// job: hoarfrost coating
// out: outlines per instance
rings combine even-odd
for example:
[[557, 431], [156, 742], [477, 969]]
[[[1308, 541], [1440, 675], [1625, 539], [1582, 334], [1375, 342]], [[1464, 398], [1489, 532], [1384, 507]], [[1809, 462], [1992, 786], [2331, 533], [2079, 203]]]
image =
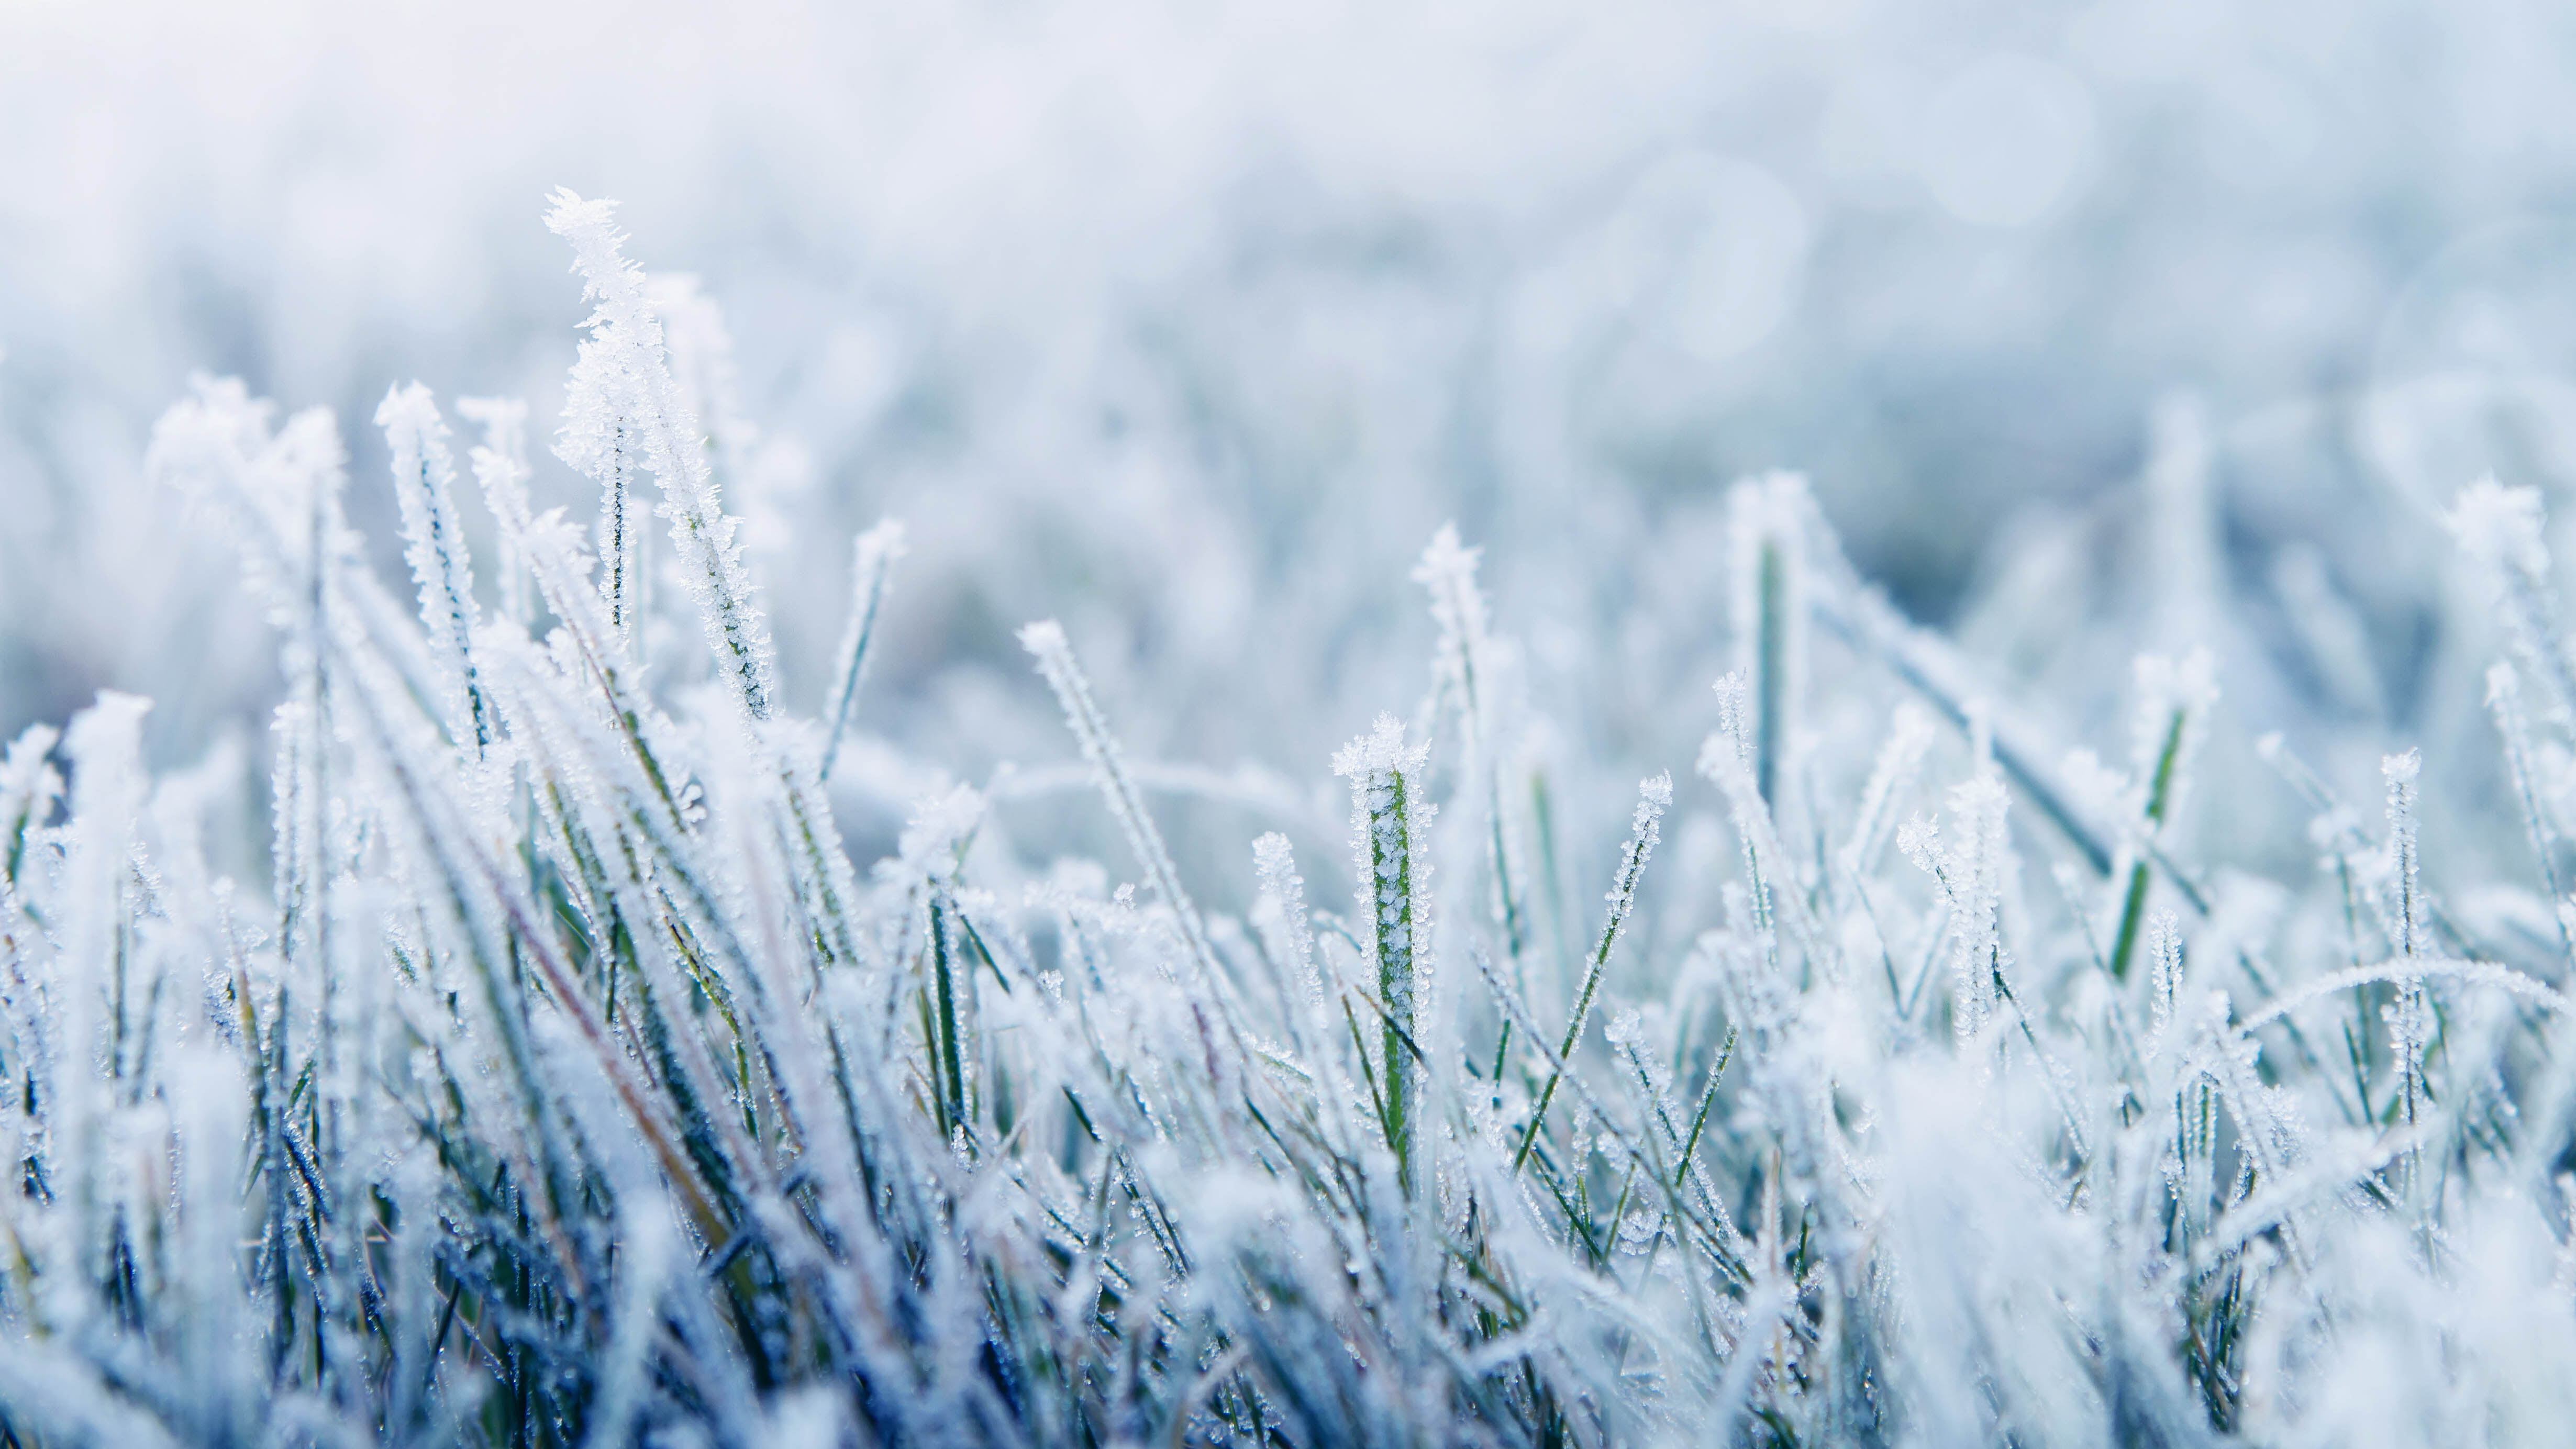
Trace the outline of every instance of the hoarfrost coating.
[[[1299, 266], [1376, 280], [1233, 313], [1138, 282], [1114, 317], [1052, 301], [1117, 238], [938, 222], [967, 175], [912, 180], [918, 208], [876, 229], [1008, 318], [954, 335], [878, 308], [795, 360], [765, 356], [785, 305], [756, 278], [648, 274], [638, 260], [711, 247], [721, 196], [673, 242], [567, 190], [515, 230], [573, 252], [507, 283], [547, 330], [489, 343], [566, 378], [553, 449], [530, 450], [522, 374], [417, 322], [479, 293], [398, 305], [404, 349], [349, 343], [322, 312], [185, 357], [260, 375], [193, 381], [145, 441], [47, 341], [10, 350], [4, 458], [100, 481], [96, 518], [11, 531], [0, 630], [15, 709], [36, 592], [73, 658], [125, 595], [76, 599], [22, 550], [58, 539], [242, 578], [267, 634], [201, 638], [167, 698], [91, 690], [0, 755], [0, 1433], [10, 1443], [2320, 1444], [2549, 1442], [2576, 1410], [2576, 1041], [2569, 1040], [2576, 700], [2553, 560], [2565, 519], [2565, 392], [2472, 297], [2524, 252], [2469, 249], [2389, 314], [2369, 374], [2319, 407], [2208, 394], [1988, 397], [2062, 459], [2141, 435], [2102, 498], [1996, 528], [1945, 633], [1920, 628], [1845, 555], [1838, 520], [1901, 574], [1985, 524], [1964, 481], [1935, 529], [1893, 477], [1958, 435], [1924, 419], [1915, 326], [2087, 333], [2046, 239], [2141, 202], [2125, 74], [2264, 53], [2236, 20], [2184, 37], [2111, 5], [2040, 57], [1990, 45], [1818, 93], [1831, 201], [1787, 162], [1570, 135], [1496, 170], [1610, 210], [1606, 225], [1502, 216], [1503, 248], [1448, 212], [1228, 254], [1228, 276]], [[1903, 231], [1915, 191], [2003, 257], [1940, 317], [1870, 324], [1888, 411], [1859, 410], [1803, 349], [1871, 254], [1847, 204]], [[2230, 186], [2283, 184], [2344, 143], [2302, 106], [2326, 80], [2263, 76], [2226, 90], [2279, 147], [2222, 146]], [[1691, 388], [1723, 380], [1781, 453], [1828, 467], [1813, 479], [1717, 448]], [[1311, 135], [1283, 132], [1256, 204], [1294, 209]], [[2286, 481], [2323, 429], [2368, 496]], [[280, 266], [394, 298], [436, 269], [311, 266]], [[307, 193], [298, 244], [378, 233]], [[1395, 135], [1384, 175], [1443, 173], [1455, 151]], [[1056, 422], [1024, 430], [987, 392], [1015, 376]], [[1034, 282], [973, 254], [1040, 235]], [[1124, 122], [1073, 104], [1048, 124], [1075, 139]], [[782, 395], [823, 446], [753, 420]], [[1655, 76], [1571, 90], [1671, 102]], [[440, 192], [387, 209], [429, 239]], [[2488, 144], [2428, 129], [2436, 162]]]

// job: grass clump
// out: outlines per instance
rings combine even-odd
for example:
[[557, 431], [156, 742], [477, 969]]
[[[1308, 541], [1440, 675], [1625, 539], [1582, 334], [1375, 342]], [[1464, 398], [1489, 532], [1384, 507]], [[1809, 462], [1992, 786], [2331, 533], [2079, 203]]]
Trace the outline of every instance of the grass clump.
[[[0, 1444], [2109, 1444], [2539, 1442], [2569, 1420], [2576, 1328], [2568, 1221], [2576, 1081], [2561, 856], [2571, 718], [2523, 709], [2513, 665], [2490, 690], [2547, 930], [2499, 933], [2444, 905], [2412, 753], [2389, 758], [2381, 835], [2284, 750], [2270, 750], [2326, 868], [2271, 885], [2196, 858], [2182, 807], [2218, 702], [2208, 660], [2141, 667], [2134, 770], [2118, 776], [1976, 689], [1971, 665], [1857, 582], [1794, 476], [1748, 482], [1732, 506], [1739, 670], [1687, 704], [1705, 786], [1642, 783], [1590, 949], [1568, 950], [1563, 883], [1611, 802], [1567, 794], [1520, 656], [1452, 529], [1426, 550], [1431, 693], [1411, 730], [1390, 714], [1330, 762], [1351, 790], [1351, 912], [1313, 907], [1286, 818], [1242, 859], [1176, 853], [1063, 627], [1020, 632], [1136, 872], [1018, 855], [1004, 795], [956, 785], [921, 798], [895, 852], [862, 870], [847, 850], [825, 774], [848, 741], [903, 535], [889, 523], [857, 540], [851, 616], [818, 723], [787, 711], [766, 623], [645, 286], [602, 204], [557, 197], [593, 303], [558, 450], [604, 497], [599, 538], [529, 504], [522, 407], [483, 399], [469, 462], [499, 542], [480, 601], [439, 403], [416, 383], [383, 404], [418, 609], [376, 580], [343, 516], [345, 454], [333, 422], [205, 381], [162, 422], [149, 466], [228, 530], [279, 639], [268, 885], [217, 878], [199, 836], [225, 764], [155, 780], [141, 766], [142, 700], [119, 695], [17, 740], [0, 768], [0, 1377]], [[2556, 696], [2560, 656], [2535, 497], [2482, 485], [2454, 523], [2496, 581], [2517, 660]], [[657, 611], [687, 608], [707, 649], [710, 688], [655, 690], [637, 640]], [[636, 483], [652, 474], [684, 596], [654, 597]]]

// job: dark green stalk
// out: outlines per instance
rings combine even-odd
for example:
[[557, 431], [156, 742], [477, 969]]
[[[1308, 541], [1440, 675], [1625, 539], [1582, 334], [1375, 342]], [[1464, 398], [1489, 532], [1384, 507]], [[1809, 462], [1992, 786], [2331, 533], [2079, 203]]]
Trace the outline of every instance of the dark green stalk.
[[1674, 1187], [1678, 1189], [1689, 1173], [1692, 1160], [1737, 1041], [1737, 1032], [1731, 1026], [1718, 1060], [1712, 1068], [1689, 1134], [1681, 1149], [1674, 1179]]
[[957, 984], [951, 966], [952, 946], [944, 903], [935, 893], [930, 904], [931, 952], [934, 975], [936, 1038], [933, 1045], [945, 1097], [944, 1114], [951, 1133], [968, 1121], [964, 1071], [960, 1053], [956, 1003]]
[[[2147, 836], [2150, 841], [2166, 820], [2188, 719], [2187, 711], [2177, 707], [2170, 716], [2152, 781], [2145, 815]], [[2142, 850], [2140, 859], [2132, 864], [2110, 966], [2114, 979], [2125, 982], [2144, 917], [2150, 882], [2150, 868]]]

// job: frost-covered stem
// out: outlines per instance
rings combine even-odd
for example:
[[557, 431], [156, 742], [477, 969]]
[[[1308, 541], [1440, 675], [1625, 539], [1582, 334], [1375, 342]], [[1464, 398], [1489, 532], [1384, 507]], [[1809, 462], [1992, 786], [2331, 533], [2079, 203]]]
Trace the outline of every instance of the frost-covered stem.
[[306, 524], [309, 534], [298, 612], [286, 628], [280, 655], [289, 695], [276, 712], [277, 749], [273, 801], [276, 817], [275, 853], [279, 872], [280, 943], [288, 963], [316, 970], [323, 953], [325, 868], [329, 794], [326, 649], [328, 617], [324, 562], [327, 555], [325, 510], [315, 500]]
[[140, 761], [140, 725], [149, 701], [109, 691], [71, 720], [63, 750], [71, 765], [70, 818], [64, 872], [66, 896], [60, 922], [63, 973], [54, 984], [61, 1028], [52, 1062], [54, 1077], [41, 1087], [50, 1113], [46, 1172], [52, 1197], [68, 1206], [68, 1248], [79, 1268], [48, 1288], [45, 1307], [57, 1328], [78, 1333], [93, 1307], [84, 1288], [106, 1281], [116, 1165], [102, 1138], [113, 1127], [114, 1083], [122, 1054], [116, 1040], [130, 950], [128, 887], [136, 831], [148, 788]]
[[[637, 457], [654, 473], [665, 497], [662, 507], [721, 674], [750, 718], [764, 722], [772, 714], [771, 645], [735, 543], [736, 521], [722, 514], [695, 424], [682, 409], [663, 352], [661, 327], [644, 294], [643, 272], [622, 255], [623, 235], [614, 229], [612, 202], [587, 201], [567, 190], [555, 192], [547, 226], [572, 243], [587, 297], [596, 301], [568, 392], [560, 456], [604, 485], [615, 553], [625, 556], [628, 460]], [[620, 595], [613, 619], [623, 634], [632, 635], [636, 599]]]
[[1950, 908], [1950, 962], [1954, 996], [1954, 1035], [1960, 1047], [1968, 1046], [1983, 1032], [1999, 988], [2002, 962], [2000, 911], [2009, 844], [2006, 821], [2010, 797], [1996, 771], [1988, 767], [1953, 789], [1947, 804], [1965, 840], [1946, 845], [1930, 824], [1910, 825], [1899, 834], [1899, 845], [1919, 868], [1934, 876]]
[[1757, 689], [1756, 734], [1758, 745], [1756, 776], [1758, 790], [1766, 802], [1777, 805], [1777, 781], [1787, 702], [1783, 680], [1786, 626], [1786, 569], [1781, 548], [1775, 540], [1766, 539], [1761, 546], [1758, 579], [1760, 619], [1755, 650]]
[[59, 738], [59, 732], [49, 725], [35, 724], [24, 730], [0, 757], [0, 882], [16, 887], [23, 867], [29, 831], [50, 814], [64, 781], [46, 759]]
[[928, 804], [904, 832], [902, 861], [914, 875], [924, 920], [918, 953], [925, 977], [920, 999], [924, 1044], [930, 1061], [930, 1098], [945, 1142], [969, 1145], [982, 1089], [975, 1040], [975, 972], [978, 944], [957, 898], [959, 870], [982, 816], [983, 802], [974, 791], [963, 788]]
[[1957, 1025], [1962, 1041], [1981, 1033], [1994, 996], [2001, 958], [2000, 912], [2007, 845], [2005, 818], [2010, 798], [1994, 775], [1981, 774], [1953, 798], [1968, 834], [1967, 844], [1953, 859], [1952, 884], [1957, 910], [1953, 956], [1953, 981], [1962, 1006]]
[[428, 389], [418, 383], [390, 389], [374, 417], [387, 434], [409, 563], [417, 586], [420, 615], [433, 655], [448, 687], [444, 723], [460, 746], [470, 739], [478, 759], [493, 742], [492, 727], [469, 645], [479, 618], [470, 561], [453, 502], [455, 471], [447, 441], [448, 432]]
[[943, 1128], [953, 1140], [971, 1120], [965, 1070], [959, 1043], [958, 1006], [961, 975], [971, 988], [971, 965], [961, 972], [958, 968], [959, 951], [949, 910], [934, 886], [928, 909], [929, 936], [927, 949], [933, 971], [931, 1020], [926, 1024], [932, 1034], [930, 1044], [936, 1066], [938, 1100]]
[[2383, 775], [2387, 790], [2392, 875], [2398, 888], [2397, 947], [2400, 955], [2410, 961], [2418, 955], [2421, 905], [2418, 893], [2417, 839], [2414, 812], [2415, 783], [2420, 774], [2420, 756], [2413, 751], [2383, 759]]
[[1951, 644], [1912, 625], [1881, 595], [1861, 585], [1837, 550], [1827, 550], [1833, 589], [1816, 589], [1812, 605], [1817, 619], [1859, 648], [1875, 655], [1898, 678], [1959, 729], [1974, 734], [1981, 723], [1995, 763], [2082, 855], [2096, 875], [2110, 878], [2116, 862], [2110, 838], [2071, 804], [2065, 784], [2043, 760], [2048, 756], [2023, 720], [1971, 705], [1981, 693], [1967, 685], [1967, 668]]
[[1417, 911], [1414, 809], [1405, 768], [1381, 755], [1353, 772], [1355, 824], [1363, 833], [1358, 863], [1364, 875], [1362, 889], [1372, 925], [1370, 943], [1384, 1019], [1382, 1026], [1381, 1075], [1385, 1137], [1408, 1193], [1414, 1181], [1412, 1111], [1417, 1067], [1411, 1058], [1416, 1025]]
[[[2115, 980], [2125, 981], [2139, 937], [2151, 883], [2150, 867], [2143, 855], [2131, 865], [2109, 965]], [[2165, 820], [2169, 787], [2184, 737], [2186, 718], [2184, 711], [2175, 710], [2170, 718], [2148, 795], [2144, 816], [2150, 838]]]
[[[1793, 936], [1828, 979], [1841, 980], [1843, 969], [1840, 947], [1812, 907], [1805, 892], [1794, 888], [1797, 866], [1779, 837], [1771, 807], [1761, 799], [1752, 779], [1746, 683], [1741, 673], [1730, 673], [1714, 683], [1719, 702], [1719, 726], [1704, 741], [1696, 764], [1700, 774], [1724, 791], [1744, 848], [1753, 910], [1766, 953], [1776, 957], [1775, 908], [1785, 914]], [[1789, 886], [1774, 893], [1773, 881]]]
[[1412, 573], [1429, 593], [1434, 620], [1441, 632], [1436, 668], [1459, 694], [1465, 771], [1484, 791], [1487, 828], [1486, 850], [1494, 888], [1492, 912], [1516, 972], [1528, 941], [1527, 903], [1514, 878], [1503, 804], [1503, 765], [1499, 747], [1487, 605], [1476, 576], [1480, 550], [1463, 547], [1454, 525], [1443, 524]]
[[[2396, 893], [2394, 922], [2395, 945], [2400, 967], [2396, 999], [2389, 1012], [2392, 1045], [2400, 1068], [2401, 1115], [2410, 1132], [2417, 1124], [2424, 1095], [2423, 1072], [2431, 1025], [2419, 944], [2422, 919], [2414, 796], [2420, 769], [2420, 755], [2412, 751], [2383, 760], [2389, 828], [2389, 862]], [[2420, 1147], [2411, 1143], [2404, 1154], [2403, 1187], [2412, 1196], [2420, 1164]]]
[[607, 605], [610, 623], [621, 652], [631, 657], [636, 649], [637, 620], [642, 566], [639, 529], [635, 526], [630, 473], [631, 452], [626, 423], [621, 419], [612, 424], [601, 505], [602, 595]]
[[2516, 798], [2544, 880], [2563, 954], [2576, 963], [2576, 935], [2571, 935], [2568, 904], [2558, 865], [2560, 838], [2548, 813], [2542, 808], [2534, 777], [2529, 726], [2523, 712], [2519, 678], [2512, 665], [2500, 661], [2487, 671], [2487, 701], [2503, 745]]
[[839, 652], [835, 686], [825, 721], [826, 731], [818, 777], [827, 782], [869, 659], [878, 612], [888, 585], [892, 564], [905, 553], [904, 530], [901, 522], [887, 518], [858, 536], [854, 548], [853, 601], [851, 617]]
[[1054, 692], [1109, 807], [1155, 891], [1174, 913], [1193, 967], [1213, 984], [1219, 968], [1196, 908], [1180, 884], [1174, 864], [1143, 803], [1141, 793], [1124, 767], [1121, 747], [1101, 713], [1060, 624], [1049, 619], [1025, 626], [1017, 636]]
[[663, 322], [679, 401], [698, 422], [708, 440], [710, 472], [720, 486], [729, 486], [745, 480], [760, 435], [742, 414], [732, 340], [717, 302], [700, 290], [698, 277], [665, 273], [650, 278], [646, 293]]
[[1377, 1106], [1386, 1143], [1397, 1160], [1401, 1185], [1409, 1195], [1414, 1184], [1412, 1115], [1419, 1081], [1416, 1026], [1430, 983], [1430, 911], [1426, 831], [1431, 808], [1419, 798], [1420, 773], [1428, 757], [1428, 745], [1406, 746], [1400, 722], [1381, 714], [1372, 731], [1335, 754], [1334, 771], [1351, 782], [1355, 905], [1367, 927], [1362, 943], [1374, 976], [1382, 1022]]
[[1618, 938], [1631, 913], [1644, 866], [1659, 838], [1661, 818], [1673, 798], [1670, 774], [1660, 774], [1640, 783], [1640, 799], [1632, 818], [1632, 832], [1624, 846], [1612, 887], [1605, 897], [1608, 908], [1604, 928], [1589, 958], [1556, 1060], [1542, 1088], [1513, 1162], [1515, 1172], [1526, 1165], [1569, 1060], [1578, 1044], [1603, 975]]
[[1748, 723], [1755, 785], [1762, 800], [1777, 810], [1779, 778], [1802, 682], [1805, 620], [1808, 609], [1802, 536], [1808, 506], [1805, 479], [1790, 473], [1773, 473], [1738, 484], [1730, 497], [1736, 550], [1736, 617], [1738, 666], [1751, 685], [1752, 707]]
[[1920, 706], [1909, 700], [1897, 706], [1890, 735], [1874, 760], [1841, 862], [1846, 874], [1857, 881], [1873, 873], [1893, 828], [1899, 797], [1908, 790], [1933, 740], [1934, 723]]
[[2125, 981], [2135, 954], [2151, 884], [2150, 865], [2168, 823], [2178, 813], [2191, 760], [2206, 729], [2206, 715], [2217, 697], [2210, 657], [2197, 650], [2178, 664], [2158, 657], [2141, 658], [2137, 668], [2143, 707], [2136, 734], [2137, 766], [2146, 783], [2143, 808], [2139, 817], [2137, 855], [2129, 870], [2109, 965], [2115, 980]]
[[[318, 422], [330, 431], [328, 459], [310, 475], [309, 633], [312, 662], [305, 777], [310, 950], [302, 965], [320, 1008], [311, 1055], [322, 1088], [313, 1116], [324, 1150], [335, 1154], [346, 1148], [342, 1117], [350, 1091], [350, 1048], [339, 1028], [346, 1022], [349, 985], [339, 969], [335, 890], [343, 866], [334, 828], [338, 818], [356, 812], [356, 800], [343, 798], [333, 769], [334, 717], [339, 695], [333, 665], [343, 626], [339, 570], [343, 562], [345, 461], [336, 428], [326, 414]], [[331, 1272], [314, 1284], [317, 1338], [342, 1326], [338, 1276]], [[354, 1214], [344, 1177], [328, 1184]], [[327, 1204], [307, 1204], [307, 1213], [328, 1212]]]
[[1727, 1035], [1709, 1072], [1692, 1120], [1692, 1126], [1677, 1155], [1673, 1186], [1678, 1189], [1693, 1171], [1696, 1151], [1737, 1043], [1739, 1028], [1730, 1025]]
[[1286, 1015], [1303, 1054], [1314, 1055], [1329, 1029], [1323, 1014], [1324, 990], [1316, 960], [1313, 930], [1304, 893], [1304, 880], [1298, 872], [1292, 847], [1286, 836], [1272, 831], [1254, 841], [1256, 869], [1262, 891], [1271, 901], [1278, 923], [1269, 946], [1282, 977], [1283, 996], [1291, 997]]
[[[304, 441], [280, 517], [283, 547], [300, 552], [287, 566], [300, 595], [282, 615], [291, 622], [280, 654], [291, 693], [277, 713], [284, 737], [278, 753], [278, 803], [287, 885], [281, 893], [281, 943], [286, 966], [272, 1031], [273, 1079], [265, 1129], [271, 1185], [270, 1251], [281, 1255], [277, 1309], [282, 1327], [292, 1321], [294, 1306], [284, 1256], [302, 1233], [321, 1238], [321, 1225], [310, 1220], [326, 1208], [316, 1195], [290, 1193], [285, 1182], [295, 1151], [288, 1122], [295, 1114], [291, 1085], [305, 1068], [314, 1071], [326, 1089], [304, 1106], [307, 1135], [318, 1127], [326, 1150], [338, 1148], [336, 1112], [341, 1094], [341, 1045], [331, 1027], [341, 1017], [343, 984], [332, 969], [335, 861], [331, 838], [334, 814], [333, 717], [337, 694], [332, 664], [341, 596], [335, 575], [343, 544], [340, 502], [345, 460], [335, 425], [327, 413], [307, 412], [290, 423], [289, 432], [302, 431]], [[332, 1286], [328, 1271], [308, 1284], [314, 1338], [326, 1338], [325, 1321], [338, 1317], [324, 1299]], [[309, 1021], [310, 1046], [297, 1046], [291, 1027]], [[288, 1003], [313, 1015], [300, 1018]]]
[[[484, 440], [468, 457], [492, 513], [499, 519], [525, 518], [529, 512], [524, 485], [528, 472], [524, 438], [526, 403], [516, 398], [461, 398], [456, 401], [460, 415], [484, 428]], [[525, 628], [533, 619], [526, 568], [520, 553], [516, 530], [506, 525], [498, 531], [498, 583], [502, 617]], [[510, 494], [507, 498], [496, 496], [496, 489]]]
[[2558, 599], [2550, 582], [2551, 560], [2543, 534], [2547, 515], [2538, 489], [2503, 486], [2490, 474], [2465, 489], [2444, 521], [2462, 547], [2482, 568], [2497, 599], [2515, 650], [2542, 681], [2550, 716], [2562, 721], [2576, 720], [2576, 666], [2558, 623]]
[[2148, 996], [2150, 1026], [2159, 1037], [2169, 1030], [2175, 1017], [2184, 971], [2183, 942], [2179, 921], [2171, 911], [2160, 910], [2153, 913], [2146, 927], [2145, 941], [2151, 966]]

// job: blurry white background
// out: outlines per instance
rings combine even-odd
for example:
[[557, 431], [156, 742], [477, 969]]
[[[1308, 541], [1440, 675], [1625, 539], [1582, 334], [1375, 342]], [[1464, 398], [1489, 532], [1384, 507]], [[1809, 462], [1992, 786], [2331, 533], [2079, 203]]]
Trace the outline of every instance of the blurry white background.
[[[1405, 565], [1446, 518], [1483, 545], [1499, 614], [1594, 755], [1680, 762], [1705, 718], [1650, 719], [1723, 665], [1722, 489], [1745, 469], [1803, 468], [1859, 565], [1919, 617], [1957, 627], [2003, 679], [2075, 676], [2106, 707], [2158, 630], [2216, 636], [2233, 703], [2266, 719], [2387, 719], [2401, 728], [2442, 662], [2432, 512], [2482, 467], [2557, 490], [2573, 477], [2565, 389], [2576, 368], [2576, 10], [2536, 0], [2268, 4], [2120, 0], [2084, 7], [1815, 3], [895, 5], [115, 4], [13, 0], [0, 18], [0, 730], [64, 714], [110, 683], [156, 696], [156, 753], [193, 758], [226, 719], [255, 730], [272, 689], [269, 636], [238, 601], [232, 552], [141, 481], [148, 426], [195, 370], [236, 374], [284, 407], [333, 406], [352, 448], [353, 512], [392, 560], [382, 444], [363, 426], [389, 382], [525, 396], [548, 431], [584, 307], [539, 203], [553, 185], [621, 199], [633, 255], [655, 272], [691, 272], [723, 311], [766, 452], [727, 502], [748, 515], [792, 702], [812, 709], [846, 608], [849, 534], [888, 512], [913, 529], [862, 723], [978, 776], [1000, 758], [1066, 753], [1008, 632], [1027, 617], [1064, 616], [1139, 754], [1320, 772], [1327, 749], [1420, 693], [1429, 634]], [[2168, 398], [2168, 442], [2211, 459], [2196, 566], [2147, 546], [2150, 418]], [[2200, 567], [2245, 604], [2224, 627], [2139, 606], [2138, 567]], [[590, 506], [568, 469], [542, 462], [540, 499]]]

